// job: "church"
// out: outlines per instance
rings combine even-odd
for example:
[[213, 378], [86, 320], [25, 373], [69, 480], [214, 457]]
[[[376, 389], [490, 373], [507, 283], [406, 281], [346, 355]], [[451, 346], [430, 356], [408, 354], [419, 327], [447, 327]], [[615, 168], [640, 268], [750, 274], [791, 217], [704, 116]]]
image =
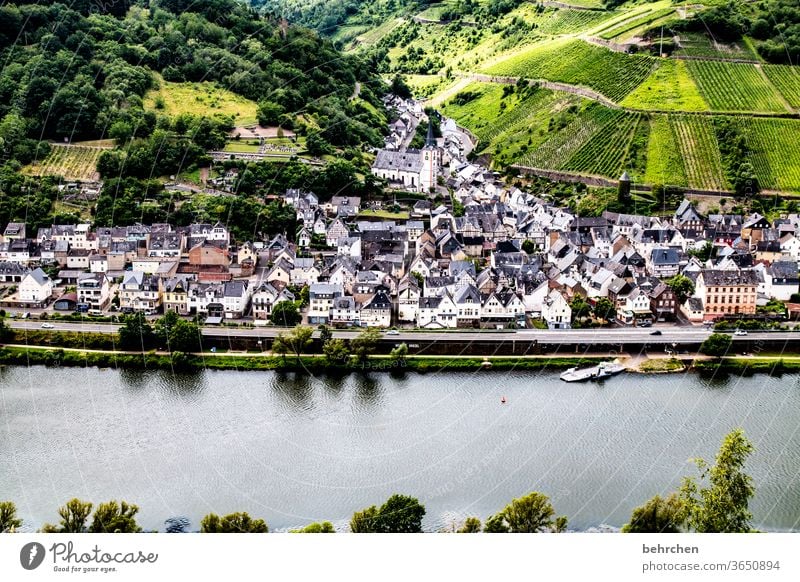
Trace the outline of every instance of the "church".
[[396, 187], [418, 192], [429, 192], [435, 187], [441, 161], [441, 152], [433, 135], [432, 125], [429, 121], [425, 146], [421, 150], [415, 149], [408, 149], [404, 151], [396, 151], [384, 149], [380, 150], [372, 167], [373, 174], [388, 181], [390, 186]]

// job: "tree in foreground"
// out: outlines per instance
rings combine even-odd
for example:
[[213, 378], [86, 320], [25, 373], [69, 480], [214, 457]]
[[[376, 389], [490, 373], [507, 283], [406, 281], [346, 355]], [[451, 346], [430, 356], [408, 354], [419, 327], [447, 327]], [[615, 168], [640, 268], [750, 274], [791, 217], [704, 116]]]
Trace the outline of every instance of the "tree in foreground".
[[700, 352], [706, 355], [720, 357], [726, 354], [731, 346], [732, 340], [730, 335], [722, 333], [713, 333], [700, 345]]
[[482, 528], [481, 520], [476, 517], [467, 517], [462, 526], [457, 530], [457, 533], [480, 533]]
[[138, 526], [135, 517], [139, 510], [139, 506], [122, 501], [118, 502], [113, 500], [106, 503], [100, 503], [96, 508], [91, 525], [88, 531], [92, 533], [137, 533], [142, 531], [142, 528]]
[[287, 333], [281, 333], [277, 335], [272, 344], [272, 351], [285, 356], [288, 353], [293, 353], [298, 360], [304, 349], [310, 346], [312, 341], [313, 328], [306, 326], [298, 326]]
[[87, 531], [86, 522], [92, 510], [93, 504], [89, 502], [85, 502], [74, 498], [58, 509], [58, 513], [61, 518], [59, 525], [45, 524], [41, 530], [45, 533], [82, 533]]
[[201, 533], [268, 533], [268, 527], [266, 523], [263, 519], [252, 519], [247, 512], [238, 512], [221, 517], [212, 513], [205, 516], [201, 522]]
[[484, 531], [488, 533], [527, 533], [558, 532], [565, 531], [567, 524], [566, 517], [554, 518], [555, 512], [547, 496], [535, 491], [513, 501], [502, 510], [486, 520]]
[[135, 313], [124, 317], [123, 324], [119, 330], [119, 337], [120, 347], [127, 350], [140, 350], [145, 351], [150, 349], [153, 345], [156, 338], [153, 328], [142, 313]]
[[379, 508], [372, 506], [361, 511], [354, 513], [350, 523], [350, 528], [353, 533], [422, 533], [421, 523], [425, 513], [425, 508], [416, 498], [398, 494], [394, 494]]
[[328, 521], [323, 522], [316, 522], [308, 525], [303, 528], [295, 530], [291, 530], [291, 533], [336, 533], [332, 523]]
[[349, 349], [345, 341], [341, 339], [329, 339], [323, 343], [323, 352], [327, 361], [332, 364], [337, 364], [345, 362], [349, 359], [350, 355]]
[[358, 358], [361, 363], [365, 363], [374, 352], [377, 344], [381, 337], [381, 332], [376, 328], [366, 328], [355, 338], [349, 343], [352, 351]]
[[736, 429], [726, 436], [717, 455], [715, 464], [709, 467], [702, 459], [695, 460], [700, 473], [700, 484], [693, 477], [685, 477], [680, 490], [680, 496], [683, 506], [683, 513], [689, 530], [701, 533], [740, 533], [752, 531], [750, 522], [752, 515], [748, 508], [750, 499], [755, 495], [755, 488], [751, 477], [744, 472], [744, 464], [754, 448], [741, 429]]
[[683, 505], [678, 495], [674, 493], [664, 498], [657, 495], [641, 506], [634, 509], [629, 523], [625, 524], [622, 529], [622, 533], [680, 533], [682, 526]]
[[695, 287], [694, 282], [689, 278], [683, 275], [678, 274], [666, 280], [666, 284], [671, 288], [679, 304], [683, 304], [689, 296], [690, 296], [694, 293]]
[[11, 532], [18, 528], [22, 525], [22, 520], [17, 517], [17, 509], [14, 503], [10, 501], [2, 501], [0, 504], [0, 533]]

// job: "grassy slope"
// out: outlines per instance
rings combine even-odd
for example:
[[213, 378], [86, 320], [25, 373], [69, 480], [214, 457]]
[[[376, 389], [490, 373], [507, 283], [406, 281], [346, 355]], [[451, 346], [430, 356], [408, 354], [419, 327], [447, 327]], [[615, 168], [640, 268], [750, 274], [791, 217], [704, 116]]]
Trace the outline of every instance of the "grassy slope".
[[88, 181], [98, 179], [96, 168], [97, 161], [103, 149], [96, 147], [87, 147], [80, 145], [65, 146], [61, 145], [53, 145], [49, 156], [40, 162], [31, 164], [23, 168], [23, 174], [38, 176], [51, 175], [61, 176], [67, 180], [75, 180]]
[[683, 161], [671, 123], [666, 115], [653, 115], [650, 122], [650, 137], [648, 145], [647, 162], [645, 177], [645, 182], [653, 184], [662, 184], [680, 186], [688, 186]]
[[186, 113], [211, 117], [218, 116], [233, 116], [235, 124], [240, 125], [256, 123], [256, 103], [233, 93], [212, 83], [174, 83], [159, 79], [160, 88], [146, 93], [144, 104], [146, 109], [156, 109], [156, 101], [158, 97], [162, 98], [164, 107], [160, 111], [171, 116], [175, 116]]
[[708, 111], [709, 107], [703, 98], [684, 61], [659, 59], [658, 66], [646, 80], [629, 94], [620, 104], [626, 107], [645, 110], [702, 111]]

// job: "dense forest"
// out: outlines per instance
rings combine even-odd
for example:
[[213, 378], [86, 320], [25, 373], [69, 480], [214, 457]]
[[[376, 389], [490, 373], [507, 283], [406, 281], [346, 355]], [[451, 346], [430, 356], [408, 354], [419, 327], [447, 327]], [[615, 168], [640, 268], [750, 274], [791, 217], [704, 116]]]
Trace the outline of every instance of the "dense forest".
[[[221, 115], [210, 117], [185, 113], [170, 117], [156, 107], [145, 108], [145, 94], [164, 82], [210, 82], [258, 103], [258, 118], [306, 136], [322, 151], [336, 147], [350, 152], [349, 159], [357, 159], [363, 146], [382, 145], [387, 116], [380, 98], [385, 84], [355, 56], [342, 55], [331, 43], [311, 31], [259, 13], [238, 0], [120, 0], [104, 3], [88, 0], [61, 3], [11, 2], [0, 7], [0, 138], [0, 220], [27, 220], [34, 226], [75, 216], [52, 216], [57, 181], [27, 178], [18, 172], [24, 165], [47, 156], [49, 142], [114, 139], [118, 149], [101, 154], [97, 168], [106, 183], [95, 213], [99, 224], [166, 219], [177, 208], [160, 202], [165, 196], [157, 179], [210, 161], [205, 151], [223, 147], [234, 118]], [[273, 180], [256, 184], [266, 190], [278, 183]], [[116, 212], [106, 205], [112, 191]], [[254, 195], [256, 189], [250, 185], [247, 195]]]

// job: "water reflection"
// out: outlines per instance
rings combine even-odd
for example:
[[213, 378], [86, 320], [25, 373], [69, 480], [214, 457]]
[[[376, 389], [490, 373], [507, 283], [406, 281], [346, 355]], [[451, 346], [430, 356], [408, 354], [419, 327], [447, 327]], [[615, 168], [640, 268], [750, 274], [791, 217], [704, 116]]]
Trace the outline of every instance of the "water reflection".
[[361, 410], [377, 407], [381, 404], [383, 397], [382, 381], [379, 381], [378, 373], [362, 372], [354, 374], [356, 402]]
[[313, 408], [313, 387], [314, 377], [304, 373], [279, 371], [274, 374], [270, 379], [270, 387], [290, 409], [294, 409], [309, 410]]

